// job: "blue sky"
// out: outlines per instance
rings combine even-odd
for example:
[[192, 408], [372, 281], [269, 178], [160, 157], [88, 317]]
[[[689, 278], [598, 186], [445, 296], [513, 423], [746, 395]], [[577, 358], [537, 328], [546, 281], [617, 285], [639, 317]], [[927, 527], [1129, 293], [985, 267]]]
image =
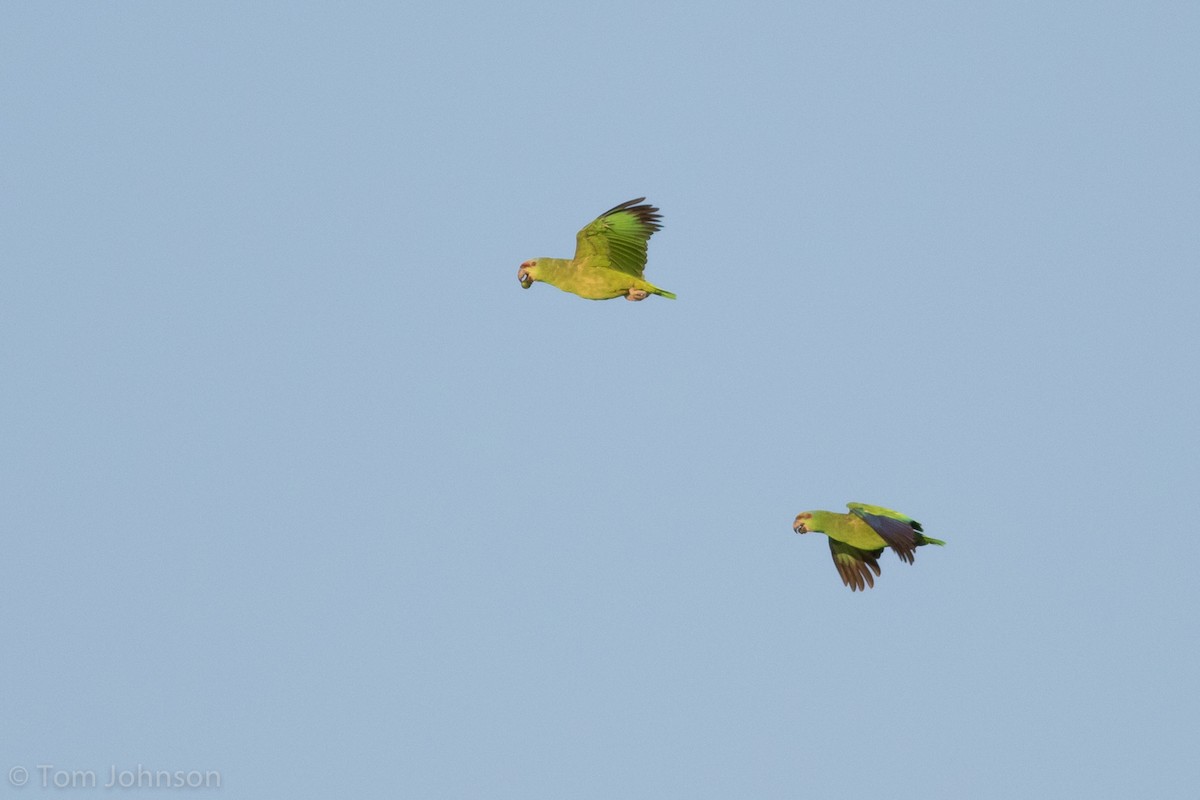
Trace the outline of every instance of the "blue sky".
[[[1200, 12], [1189, 3], [624, 4], [516, 4], [7, 4], [0, 12], [0, 512], [3, 793], [31, 797], [59, 793], [42, 775], [133, 769], [219, 770], [222, 797], [1195, 798], [1200, 649], [1189, 511], [1198, 486], [1197, 363], [1200, 238]], [[572, 255], [575, 232], [605, 208], [643, 194], [662, 209], [666, 226], [651, 242], [647, 277], [680, 299], [590, 303], [541, 284], [522, 292], [514, 273], [525, 258]], [[795, 513], [849, 502], [879, 503], [911, 514], [949, 544], [904, 566], [889, 552], [875, 590], [854, 595], [839, 583], [823, 537], [792, 534]]]

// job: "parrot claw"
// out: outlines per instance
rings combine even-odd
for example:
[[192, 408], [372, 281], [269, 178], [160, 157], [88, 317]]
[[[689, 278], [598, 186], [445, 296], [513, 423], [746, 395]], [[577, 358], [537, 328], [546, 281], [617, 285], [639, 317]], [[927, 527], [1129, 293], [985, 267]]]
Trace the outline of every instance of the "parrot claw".
[[648, 297], [648, 292], [638, 289], [630, 289], [625, 298], [629, 301], [640, 301]]

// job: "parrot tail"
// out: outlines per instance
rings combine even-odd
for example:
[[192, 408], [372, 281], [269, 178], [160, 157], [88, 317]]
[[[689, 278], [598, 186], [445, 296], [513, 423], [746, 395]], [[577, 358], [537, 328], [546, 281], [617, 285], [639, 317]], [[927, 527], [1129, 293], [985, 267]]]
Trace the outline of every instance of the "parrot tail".
[[675, 294], [661, 289], [655, 288], [654, 294], [661, 296], [668, 299], [677, 299]]
[[945, 546], [945, 542], [941, 540], [926, 536], [921, 536], [920, 539], [919, 544], [931, 544], [941, 546]]

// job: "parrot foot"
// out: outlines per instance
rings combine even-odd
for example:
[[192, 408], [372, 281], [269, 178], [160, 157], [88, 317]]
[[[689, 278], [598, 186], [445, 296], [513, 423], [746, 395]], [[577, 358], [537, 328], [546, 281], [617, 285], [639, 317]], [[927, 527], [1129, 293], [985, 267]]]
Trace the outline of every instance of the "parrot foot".
[[649, 293], [643, 290], [637, 289], [630, 289], [627, 294], [626, 299], [629, 301], [640, 301], [646, 299], [649, 295]]

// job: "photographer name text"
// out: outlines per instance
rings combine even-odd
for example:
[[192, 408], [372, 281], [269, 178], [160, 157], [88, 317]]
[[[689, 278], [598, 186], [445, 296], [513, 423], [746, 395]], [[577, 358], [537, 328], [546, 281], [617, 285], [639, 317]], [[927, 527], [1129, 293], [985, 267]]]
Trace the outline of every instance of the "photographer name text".
[[139, 763], [132, 767], [124, 767], [112, 764], [106, 770], [78, 769], [65, 769], [52, 764], [38, 764], [31, 770], [21, 766], [15, 766], [8, 770], [9, 783], [17, 787], [32, 784], [44, 789], [96, 789], [119, 790], [160, 789], [218, 789], [222, 787], [222, 776], [219, 770], [179, 770], [151, 769]]

